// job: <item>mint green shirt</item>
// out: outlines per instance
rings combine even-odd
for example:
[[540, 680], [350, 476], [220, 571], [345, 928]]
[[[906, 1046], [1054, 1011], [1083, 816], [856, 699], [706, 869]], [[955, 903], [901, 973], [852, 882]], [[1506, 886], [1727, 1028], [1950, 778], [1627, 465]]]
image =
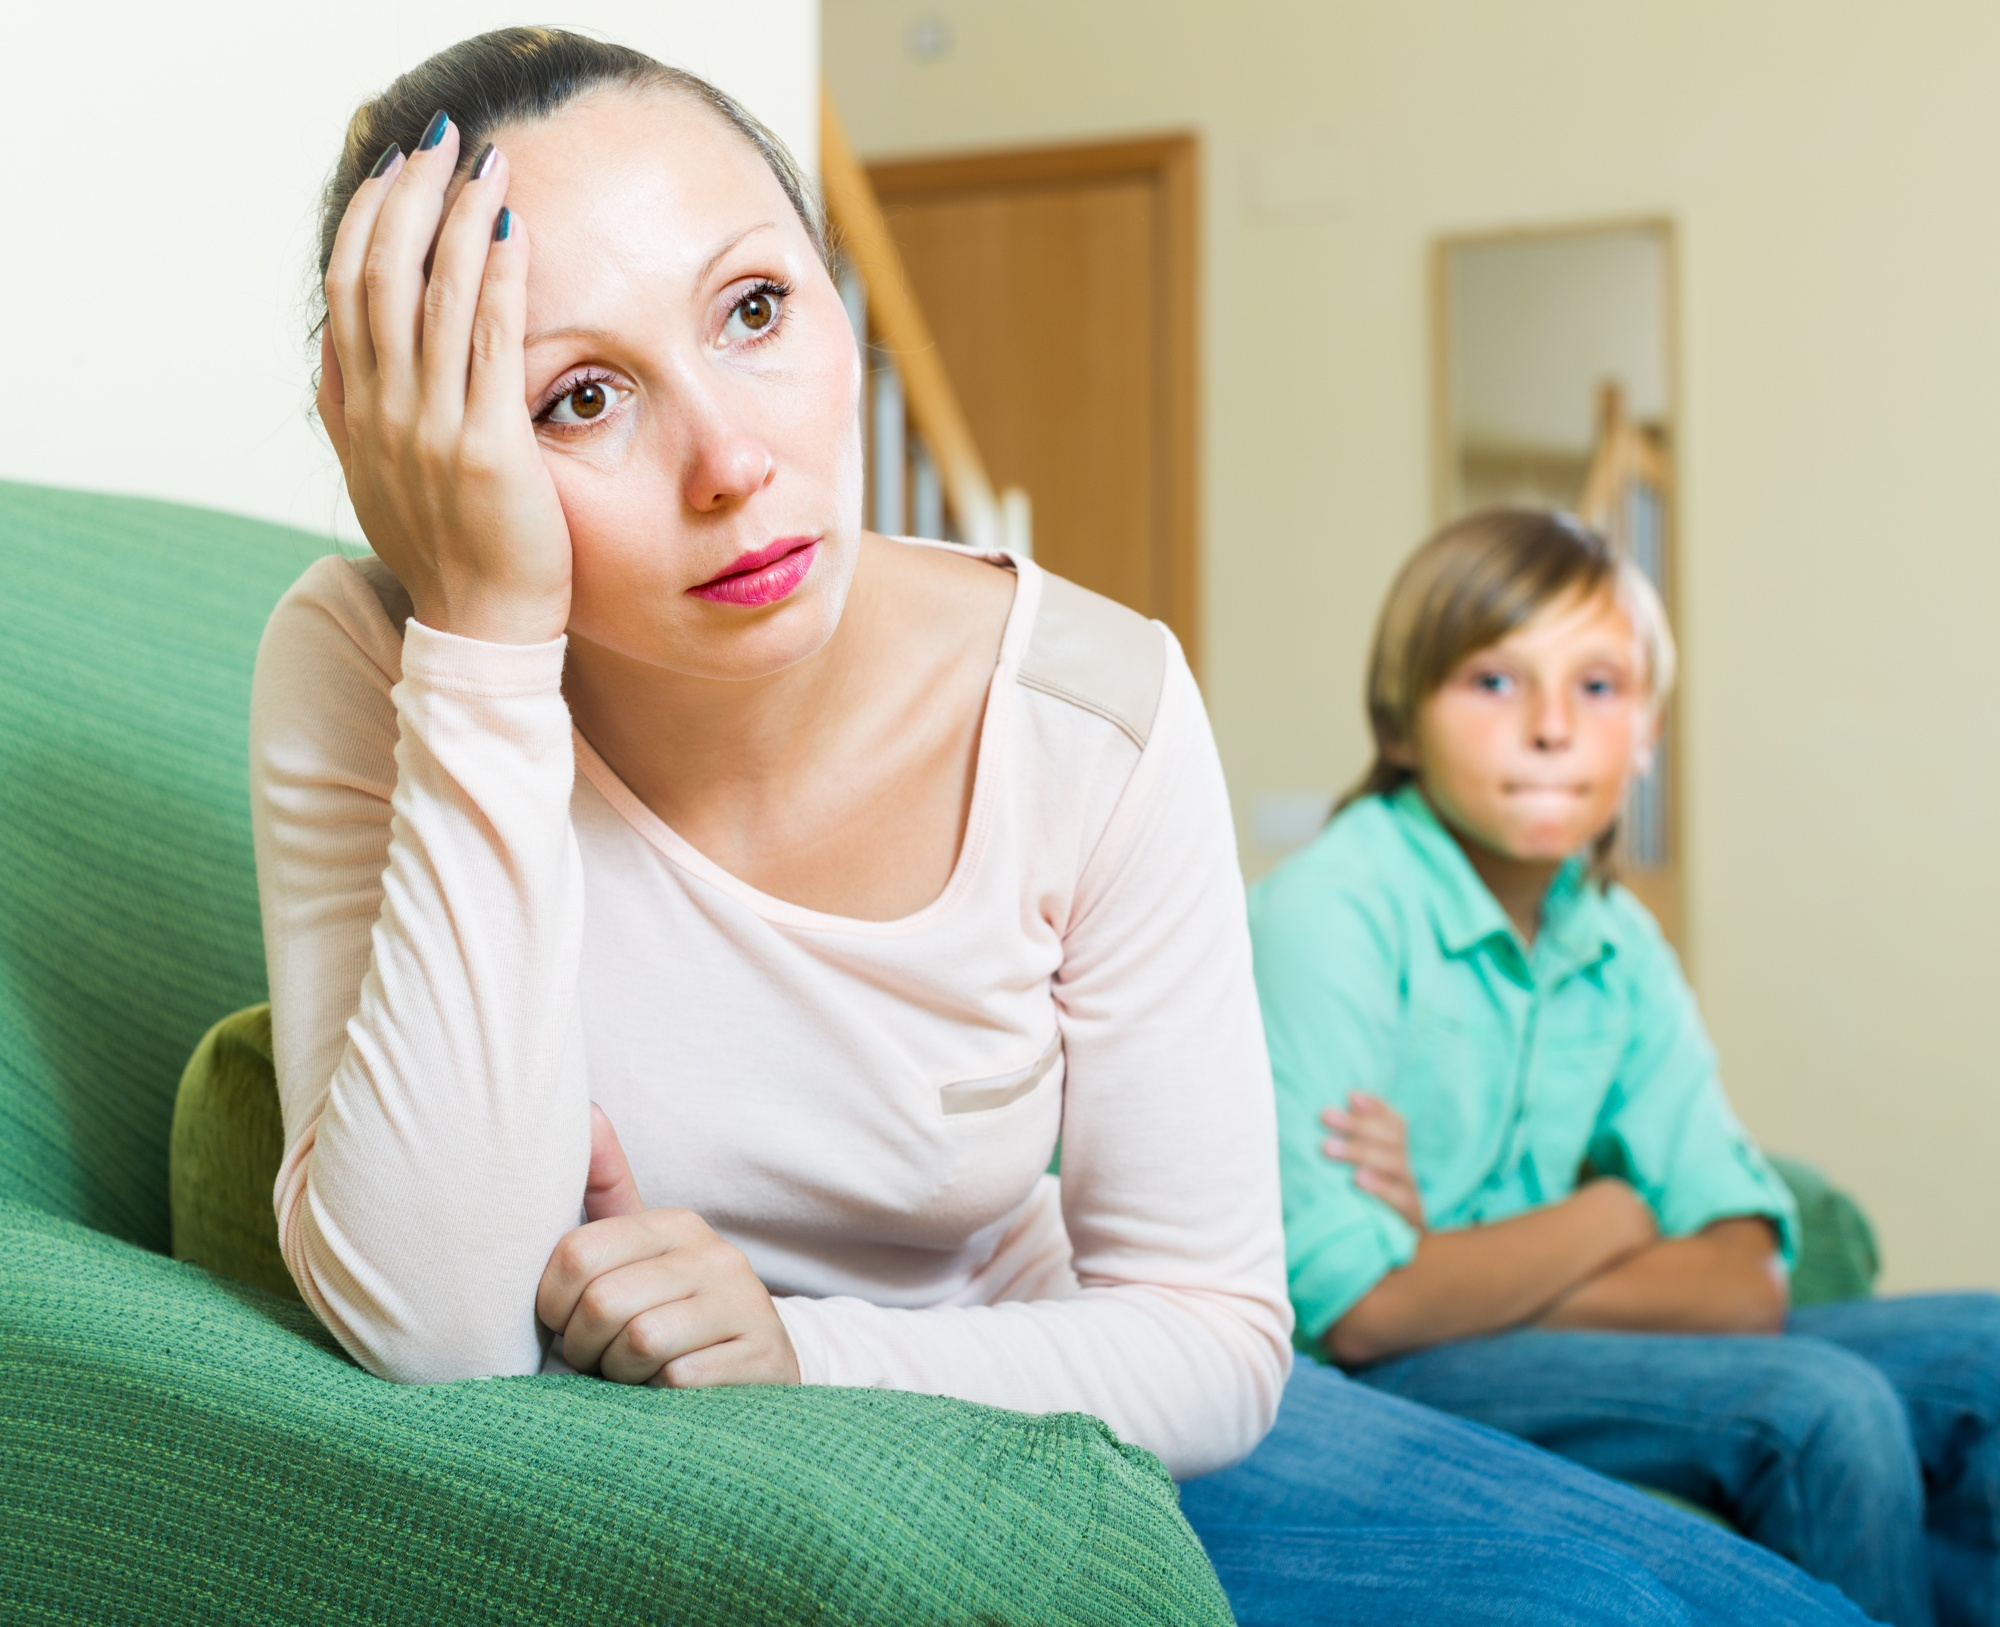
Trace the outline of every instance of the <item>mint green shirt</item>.
[[1326, 1329], [1415, 1250], [1416, 1233], [1386, 1204], [1356, 1187], [1350, 1166], [1326, 1157], [1321, 1112], [1359, 1089], [1381, 1096], [1407, 1120], [1411, 1161], [1430, 1226], [1441, 1230], [1500, 1220], [1568, 1196], [1584, 1163], [1628, 1181], [1652, 1206], [1663, 1236], [1688, 1236], [1720, 1218], [1757, 1214], [1778, 1226], [1787, 1265], [1796, 1255], [1796, 1211], [1788, 1191], [1735, 1118], [1719, 1083], [1714, 1052], [1676, 958], [1646, 910], [1624, 888], [1598, 889], [1575, 858], [1556, 877], [1532, 948], [1527, 946], [1417, 789], [1410, 786], [1390, 797], [1370, 797], [1342, 812], [1316, 840], [1252, 889], [1249, 906], [1257, 980], [1276, 1083], [1289, 1274], [1301, 1348], [1317, 1349]]

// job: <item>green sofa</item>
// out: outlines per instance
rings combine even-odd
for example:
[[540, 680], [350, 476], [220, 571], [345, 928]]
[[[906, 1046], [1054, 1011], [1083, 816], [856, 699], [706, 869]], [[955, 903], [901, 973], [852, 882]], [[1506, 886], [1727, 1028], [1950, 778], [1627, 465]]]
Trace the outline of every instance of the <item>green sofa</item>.
[[169, 1258], [168, 1142], [175, 1087], [194, 1045], [219, 1016], [262, 999], [264, 978], [247, 819], [245, 743], [249, 678], [259, 632], [276, 597], [327, 544], [317, 537], [171, 505], [0, 483], [0, 1615], [9, 1622], [466, 1623], [1226, 1623], [1229, 1611], [1158, 1463], [1078, 1414], [1031, 1417], [929, 1397], [834, 1389], [632, 1390], [572, 1376], [398, 1388], [354, 1367], [299, 1304]]

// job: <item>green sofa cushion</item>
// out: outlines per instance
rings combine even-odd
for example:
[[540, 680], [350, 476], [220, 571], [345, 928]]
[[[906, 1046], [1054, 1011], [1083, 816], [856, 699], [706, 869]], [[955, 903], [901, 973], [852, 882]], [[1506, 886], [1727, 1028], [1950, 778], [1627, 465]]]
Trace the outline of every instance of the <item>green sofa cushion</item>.
[[175, 1085], [192, 1046], [217, 1015], [264, 998], [265, 980], [248, 818], [247, 737], [250, 678], [262, 625], [286, 586], [332, 543], [280, 527], [172, 504], [0, 483], [0, 1191], [158, 1250], [169, 1247], [166, 1141]]
[[1879, 1257], [1872, 1227], [1858, 1202], [1809, 1165], [1794, 1159], [1773, 1156], [1770, 1161], [1793, 1192], [1800, 1214], [1800, 1252], [1791, 1277], [1791, 1303], [1803, 1307], [1870, 1296], [1879, 1273]]
[[795, 1387], [654, 1391], [570, 1376], [397, 1387], [349, 1364], [305, 1310], [0, 1198], [0, 1594], [9, 1620], [357, 1624], [612, 1622], [744, 1627], [784, 1623], [1038, 1623], [1101, 1627], [1227, 1624], [1229, 1609], [1158, 1462], [1082, 1414], [1026, 1415], [900, 1392]]
[[272, 1192], [283, 1150], [282, 1123], [273, 1065], [270, 1007], [261, 1003], [224, 1019], [204, 1036], [184, 1070], [172, 1118], [169, 1165], [174, 1257], [287, 1299], [300, 1297], [280, 1252]]

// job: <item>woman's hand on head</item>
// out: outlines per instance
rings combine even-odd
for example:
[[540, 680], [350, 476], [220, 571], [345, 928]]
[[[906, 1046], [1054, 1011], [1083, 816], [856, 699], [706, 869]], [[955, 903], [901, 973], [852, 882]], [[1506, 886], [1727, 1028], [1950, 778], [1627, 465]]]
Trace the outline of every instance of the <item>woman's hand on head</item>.
[[537, 643], [562, 634], [569, 615], [571, 558], [567, 526], [525, 402], [524, 339], [529, 251], [525, 225], [503, 208], [509, 173], [505, 156], [489, 148], [446, 212], [445, 203], [459, 153], [458, 129], [433, 123], [434, 144], [406, 158], [398, 156], [358, 188], [341, 222], [328, 266], [318, 409], [343, 466], [350, 496], [369, 542], [410, 594], [417, 620], [437, 630], [496, 642]]
[[1428, 1228], [1421, 1197], [1409, 1159], [1406, 1126], [1400, 1115], [1384, 1101], [1361, 1091], [1352, 1091], [1346, 1109], [1327, 1108], [1321, 1118], [1330, 1133], [1321, 1148], [1328, 1157], [1354, 1166], [1356, 1185], [1385, 1202], [1420, 1233]]
[[800, 1382], [797, 1357], [769, 1294], [740, 1250], [717, 1235], [700, 1217], [686, 1210], [644, 1207], [610, 1120], [593, 1103], [591, 1165], [585, 1193], [586, 1223], [565, 1235], [551, 1256], [537, 1294], [537, 1315], [560, 1338], [563, 1357], [573, 1368], [624, 1383], [676, 1388]]

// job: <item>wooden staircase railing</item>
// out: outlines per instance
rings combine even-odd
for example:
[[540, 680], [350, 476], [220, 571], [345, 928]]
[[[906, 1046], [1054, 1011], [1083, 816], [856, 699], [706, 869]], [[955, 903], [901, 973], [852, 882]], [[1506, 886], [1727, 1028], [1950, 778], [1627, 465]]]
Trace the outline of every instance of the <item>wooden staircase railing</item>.
[[821, 181], [841, 267], [842, 294], [870, 360], [868, 421], [869, 521], [874, 530], [944, 536], [981, 548], [1005, 548], [1025, 556], [1031, 552], [1031, 516], [1027, 494], [1015, 488], [996, 493], [871, 185], [847, 138], [829, 89], [821, 87]]

